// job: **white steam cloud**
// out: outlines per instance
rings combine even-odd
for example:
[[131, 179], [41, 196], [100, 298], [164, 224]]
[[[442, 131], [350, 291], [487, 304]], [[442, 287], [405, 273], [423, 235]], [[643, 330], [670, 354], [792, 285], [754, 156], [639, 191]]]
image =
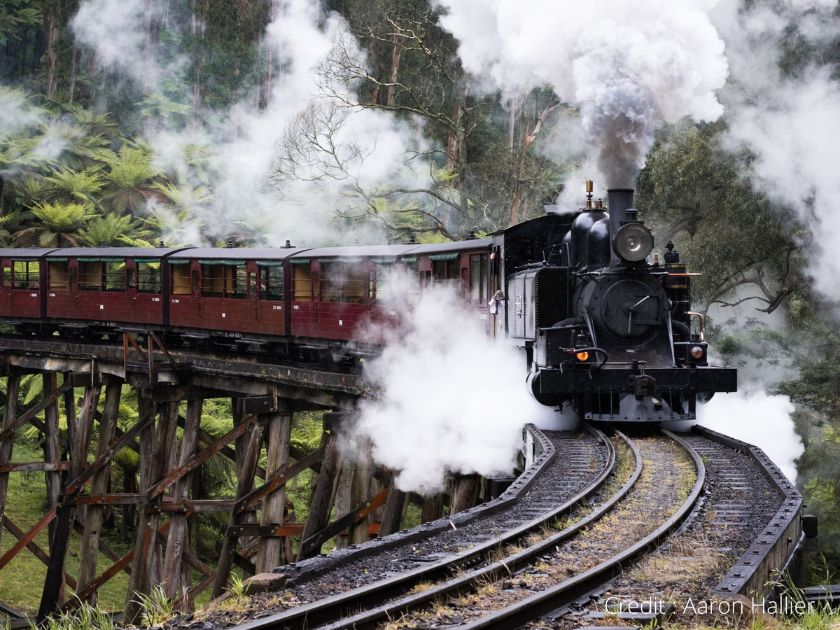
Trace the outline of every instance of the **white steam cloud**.
[[741, 392], [730, 394], [716, 394], [713, 399], [698, 408], [698, 418], [701, 424], [709, 428], [760, 447], [791, 481], [795, 481], [797, 476], [795, 462], [804, 450], [800, 437], [796, 434], [791, 416], [794, 411], [794, 405], [786, 395], [771, 395], [765, 392], [762, 385], [753, 383], [741, 386]]
[[429, 494], [442, 490], [447, 473], [509, 474], [513, 468], [523, 425], [546, 413], [526, 392], [524, 358], [508, 345], [490, 340], [476, 314], [468, 314], [454, 289], [427, 286], [421, 293], [414, 279], [399, 275], [389, 283], [389, 305], [400, 305], [398, 312], [401, 323], [392, 333], [383, 354], [366, 368], [366, 373], [381, 389], [381, 398], [363, 403], [357, 431], [371, 440], [375, 460], [398, 472], [395, 483], [402, 490]]
[[714, 21], [726, 41], [732, 68], [732, 84], [723, 95], [728, 112], [730, 149], [747, 148], [756, 155], [750, 175], [755, 187], [783, 204], [796, 209], [816, 244], [812, 273], [816, 288], [834, 300], [840, 299], [840, 286], [836, 281], [840, 268], [836, 252], [840, 239], [840, 180], [837, 176], [836, 153], [840, 140], [840, 88], [833, 74], [835, 67], [813, 62], [794, 73], [785, 73], [779, 65], [783, 55], [791, 53], [783, 44], [795, 28], [799, 48], [824, 46], [836, 37], [836, 0], [806, 0], [761, 3], [745, 11], [736, 0], [726, 0], [713, 14]]
[[95, 49], [97, 64], [134, 81], [139, 84], [147, 83], [156, 86], [160, 77], [160, 66], [148, 57], [149, 53], [146, 47], [145, 28], [147, 20], [157, 19], [160, 15], [160, 8], [157, 2], [144, 0], [85, 0], [80, 5], [78, 11], [71, 21], [70, 25], [77, 40], [81, 43]]
[[[83, 132], [77, 128], [67, 118], [51, 118], [48, 112], [28, 101], [22, 91], [0, 86], [0, 173], [4, 176], [20, 175], [34, 170], [37, 166], [57, 160], [71, 141], [80, 137]], [[28, 136], [28, 140], [6, 143], [14, 136]]]
[[638, 2], [619, 0], [540, 0], [524, 3], [513, 0], [436, 0], [448, 10], [441, 23], [460, 40], [459, 52], [465, 68], [477, 76], [489, 78], [490, 88], [512, 93], [549, 84], [561, 100], [579, 108], [587, 137], [598, 153], [598, 166], [610, 187], [630, 185], [641, 168], [659, 126], [688, 116], [697, 121], [715, 121], [724, 111], [714, 92], [724, 85], [728, 71], [723, 44], [707, 14], [717, 0], [646, 0]]
[[[360, 194], [374, 192], [380, 185], [427, 181], [429, 175], [405, 157], [424, 150], [414, 123], [383, 112], [354, 110], [325, 97], [325, 93], [347, 94], [346, 85], [324, 85], [317, 70], [339, 40], [361, 59], [365, 57], [351, 36], [344, 20], [336, 13], [325, 14], [316, 0], [273, 0], [272, 15], [260, 47], [274, 58], [266, 107], [257, 108], [255, 95], [251, 93], [226, 111], [203, 111], [200, 120], [182, 123], [165, 117], [147, 119], [144, 134], [154, 153], [154, 165], [169, 174], [180, 186], [175, 199], [151, 199], [147, 209], [158, 218], [173, 243], [200, 244], [209, 235], [219, 239], [236, 233], [257, 234], [268, 244], [281, 245], [288, 238], [298, 245], [323, 243], [332, 240], [347, 242], [346, 228], [332, 223], [337, 211], [348, 211], [363, 201]], [[166, 60], [156, 57], [143, 34], [149, 21], [166, 19], [159, 4], [133, 0], [83, 0], [72, 25], [78, 40], [94, 49], [97, 63], [156, 96], [181, 75], [184, 60], [168, 51]], [[377, 240], [382, 238], [357, 230], [355, 240]], [[325, 146], [336, 147], [334, 154], [323, 150]], [[191, 98], [183, 88], [178, 98]]]

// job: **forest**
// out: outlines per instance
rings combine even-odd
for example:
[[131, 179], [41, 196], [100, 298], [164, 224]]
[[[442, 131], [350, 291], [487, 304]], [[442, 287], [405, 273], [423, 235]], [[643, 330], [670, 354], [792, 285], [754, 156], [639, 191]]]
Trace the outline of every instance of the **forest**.
[[[584, 178], [596, 179], [596, 197], [616, 183], [605, 164], [615, 140], [596, 131], [588, 94], [610, 85], [615, 59], [605, 61], [564, 44], [563, 37], [579, 25], [602, 50], [610, 50], [609, 20], [569, 12], [574, 3], [537, 2], [516, 11], [504, 2], [506, 18], [534, 32], [512, 43], [505, 32], [482, 33], [483, 20], [461, 20], [464, 3], [450, 0], [10, 0], [0, 2], [0, 247], [236, 245], [302, 245], [451, 240], [490, 233], [543, 213], [545, 205], [581, 206]], [[715, 106], [700, 112], [696, 90], [683, 98], [681, 80], [657, 75], [668, 35], [664, 30], [642, 31], [652, 58], [643, 64], [646, 88], [659, 109], [636, 135], [639, 150], [630, 157], [639, 210], [656, 235], [658, 252], [670, 239], [699, 277], [692, 279], [695, 308], [707, 315], [713, 352], [720, 363], [738, 366], [744, 394], [782, 400], [783, 422], [791, 425], [798, 488], [820, 521], [820, 537], [809, 557], [810, 581], [840, 582], [840, 345], [836, 249], [840, 242], [840, 188], [835, 153], [840, 143], [840, 9], [835, 1], [724, 0], [703, 32], [722, 44], [683, 62], [704, 67]], [[753, 435], [768, 431], [764, 418], [734, 416], [725, 420]], [[228, 409], [210, 409], [221, 434]], [[218, 471], [219, 491], [233, 483], [230, 471]], [[546, 29], [536, 27], [535, 6], [545, 11]], [[23, 395], [33, 401], [40, 385], [30, 382]], [[542, 34], [556, 24], [556, 36]]]

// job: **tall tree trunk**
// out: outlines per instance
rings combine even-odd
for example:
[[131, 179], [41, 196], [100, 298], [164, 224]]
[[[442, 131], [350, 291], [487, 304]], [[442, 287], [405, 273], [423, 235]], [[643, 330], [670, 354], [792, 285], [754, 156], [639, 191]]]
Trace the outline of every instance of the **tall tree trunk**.
[[[465, 187], [466, 179], [466, 124], [465, 117], [467, 90], [462, 86], [459, 90], [452, 114], [454, 129], [450, 130], [447, 140], [447, 168], [456, 173], [455, 185], [458, 191], [458, 204], [464, 211], [469, 206]], [[467, 217], [461, 217], [462, 220]]]
[[144, 32], [144, 70], [143, 85], [145, 94], [150, 94], [155, 86], [157, 78], [157, 56], [161, 26], [160, 16], [161, 10], [159, 0], [145, 0], [145, 6], [144, 13], [145, 17]]
[[72, 104], [74, 102], [75, 94], [77, 70], [78, 56], [80, 52], [74, 45], [71, 49], [71, 64], [69, 81], [68, 86], [68, 102]]
[[46, 65], [46, 94], [49, 99], [54, 99], [57, 89], [57, 64], [58, 60], [57, 55], [56, 46], [59, 34], [58, 18], [59, 8], [59, 4], [58, 0], [45, 0], [42, 7], [44, 36], [44, 42]]
[[395, 41], [392, 49], [390, 73], [388, 81], [389, 85], [387, 89], [386, 104], [389, 108], [395, 106], [396, 88], [393, 84], [397, 81], [399, 73], [402, 47]]

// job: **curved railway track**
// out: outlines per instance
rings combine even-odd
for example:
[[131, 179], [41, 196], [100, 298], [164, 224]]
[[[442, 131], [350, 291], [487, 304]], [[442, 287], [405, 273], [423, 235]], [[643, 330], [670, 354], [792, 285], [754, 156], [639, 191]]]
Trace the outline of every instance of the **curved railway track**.
[[[507, 602], [509, 594], [497, 599], [498, 608], [482, 614], [473, 610], [461, 615], [446, 615], [445, 623], [463, 623], [477, 627], [514, 626], [547, 612], [614, 576], [622, 565], [643, 553], [675, 527], [691, 511], [702, 489], [705, 474], [702, 461], [682, 440], [670, 434], [633, 441], [617, 432], [624, 472], [615, 470], [615, 448], [610, 449], [609, 465], [583, 490], [562, 504], [532, 520], [498, 534], [496, 540], [483, 542], [432, 565], [331, 596], [243, 625], [240, 629], [313, 627], [324, 626], [331, 628], [370, 627], [396, 619], [408, 627], [438, 622], [423, 618], [424, 612], [415, 612], [445, 598], [452, 600], [466, 593], [485, 590], [480, 599], [486, 607], [487, 586], [545, 563], [553, 555], [564, 555], [563, 548], [576, 548], [575, 559], [564, 570], [572, 574], [569, 578], [513, 603]], [[670, 505], [679, 493], [679, 485], [664, 493], [656, 491], [669, 486], [656, 482], [663, 478], [676, 479], [685, 475], [686, 461], [691, 462], [693, 483], [677, 509], [659, 506], [668, 516], [659, 527], [650, 526], [651, 519], [641, 515], [637, 522], [644, 535], [629, 541], [616, 533], [618, 529], [627, 530], [628, 510], [640, 510], [642, 503], [649, 500], [647, 490]], [[588, 561], [579, 559], [579, 545], [589, 546]], [[618, 512], [611, 527], [600, 527], [606, 516]], [[583, 565], [582, 572], [574, 569]]]
[[[457, 626], [471, 628], [514, 628], [548, 616], [553, 627], [578, 627], [581, 615], [597, 618], [596, 607], [604, 593], [631, 592], [641, 581], [636, 571], [658, 555], [684, 551], [686, 532], [738, 522], [741, 526], [730, 550], [737, 557], [755, 529], [776, 506], [771, 500], [763, 508], [744, 504], [739, 512], [730, 508], [756, 488], [777, 497], [770, 485], [752, 485], [745, 468], [748, 458], [713, 436], [676, 436], [666, 431], [630, 439], [617, 431], [609, 438], [590, 428], [588, 434], [546, 433], [557, 455], [544, 461], [540, 472], [516, 501], [496, 511], [488, 510], [441, 535], [440, 531], [404, 546], [388, 546], [371, 555], [347, 551], [350, 562], [329, 565], [328, 574], [312, 567], [300, 573], [282, 594], [255, 596], [246, 615], [257, 619], [236, 627], [242, 630], [278, 628], [344, 628]], [[269, 609], [271, 603], [285, 607], [277, 613]], [[716, 541], [725, 540], [727, 533], [718, 532]], [[576, 470], [561, 483], [564, 471]], [[742, 491], [742, 496], [732, 496], [733, 489]]]

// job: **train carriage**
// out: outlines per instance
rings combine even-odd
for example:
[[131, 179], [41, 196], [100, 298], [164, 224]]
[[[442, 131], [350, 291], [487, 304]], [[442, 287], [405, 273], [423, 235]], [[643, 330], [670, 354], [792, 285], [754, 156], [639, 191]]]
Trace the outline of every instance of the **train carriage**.
[[377, 296], [377, 289], [384, 289], [384, 277], [389, 269], [403, 258], [418, 246], [411, 244], [398, 245], [334, 247], [310, 249], [291, 258], [292, 283], [291, 288], [292, 318], [292, 336], [313, 343], [319, 340], [351, 341], [363, 337], [370, 323], [382, 319], [381, 309], [377, 305], [383, 296]]
[[173, 332], [188, 338], [203, 339], [242, 339], [258, 344], [261, 336], [279, 337], [288, 334], [289, 318], [287, 298], [290, 280], [288, 262], [291, 256], [304, 250], [291, 247], [287, 248], [191, 248], [174, 254], [168, 258], [169, 276], [169, 323]]
[[44, 256], [42, 273], [46, 290], [45, 315], [48, 326], [71, 332], [76, 330], [89, 335], [96, 329], [101, 332], [115, 329], [150, 326], [160, 330], [166, 323], [166, 306], [162, 288], [165, 280], [165, 269], [161, 264], [176, 250], [161, 248], [104, 247], [100, 248], [66, 248], [53, 250]]

